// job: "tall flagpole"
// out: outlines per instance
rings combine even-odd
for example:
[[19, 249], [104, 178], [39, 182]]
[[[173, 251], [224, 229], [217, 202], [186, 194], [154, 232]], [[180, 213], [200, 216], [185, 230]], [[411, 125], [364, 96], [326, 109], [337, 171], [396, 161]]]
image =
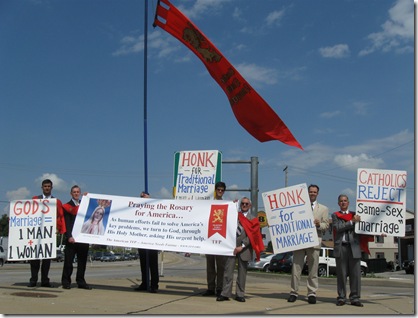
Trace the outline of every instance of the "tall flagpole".
[[[144, 3], [145, 8], [144, 17], [144, 80], [144, 139], [144, 176], [145, 190], [148, 194], [148, 176], [147, 143], [147, 49], [148, 27], [148, 0], [145, 0]], [[147, 291], [150, 286], [149, 271], [149, 251], [150, 250], [146, 249], [146, 285]]]
[[148, 192], [148, 171], [147, 148], [147, 49], [148, 27], [148, 0], [143, 1], [145, 5], [144, 22], [144, 80], [144, 136], [144, 175], [145, 191]]

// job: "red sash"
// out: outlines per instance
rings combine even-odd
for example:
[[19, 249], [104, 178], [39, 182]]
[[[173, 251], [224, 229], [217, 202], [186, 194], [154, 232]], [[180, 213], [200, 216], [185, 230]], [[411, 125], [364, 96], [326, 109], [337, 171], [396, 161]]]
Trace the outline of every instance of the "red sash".
[[[371, 254], [368, 247], [368, 242], [373, 242], [374, 240], [374, 236], [372, 235], [358, 234], [360, 238], [360, 250], [370, 255]], [[338, 211], [339, 212], [335, 212], [335, 213], [338, 218], [343, 220], [347, 222], [351, 220], [354, 217], [355, 213], [350, 211], [350, 212], [346, 214]], [[336, 231], [334, 227], [333, 231], [334, 241], [336, 236]]]
[[260, 226], [258, 218], [254, 218], [250, 220], [241, 213], [239, 211], [238, 216], [238, 218], [246, 233], [249, 238], [252, 247], [256, 254], [256, 260], [259, 261], [260, 259], [260, 252], [264, 251], [265, 247], [263, 242], [262, 237], [260, 230]]
[[75, 216], [76, 216], [78, 212], [79, 206], [73, 206], [68, 203], [64, 204], [62, 206], [65, 211]]

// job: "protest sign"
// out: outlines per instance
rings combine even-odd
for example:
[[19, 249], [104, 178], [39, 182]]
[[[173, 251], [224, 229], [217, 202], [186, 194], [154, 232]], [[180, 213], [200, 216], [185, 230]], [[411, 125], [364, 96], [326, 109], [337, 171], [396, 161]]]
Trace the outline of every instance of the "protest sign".
[[314, 222], [308, 191], [306, 184], [297, 185], [263, 193], [262, 196], [266, 213], [271, 240], [274, 253], [280, 253], [302, 249], [318, 245], [319, 243], [317, 232]]
[[360, 215], [361, 221], [355, 223], [355, 232], [364, 234], [377, 235], [385, 234], [388, 236], [396, 236], [400, 237], [405, 236], [406, 210], [406, 187], [407, 175], [406, 171], [369, 169], [365, 169], [359, 168], [357, 175], [356, 215]]
[[8, 261], [20, 261], [38, 259], [50, 259], [56, 257], [56, 199], [49, 199], [45, 200], [16, 200], [10, 202], [9, 221], [9, 234], [7, 256]]
[[175, 153], [174, 190], [174, 198], [184, 200], [210, 200], [214, 198], [215, 183], [221, 180], [221, 153], [216, 150], [212, 150], [208, 151], [183, 151]]
[[168, 200], [149, 198], [128, 197], [89, 193], [82, 198], [72, 233], [77, 242], [127, 247], [132, 247], [159, 250], [232, 256], [235, 245], [238, 213], [237, 206], [233, 201], [197, 200]]

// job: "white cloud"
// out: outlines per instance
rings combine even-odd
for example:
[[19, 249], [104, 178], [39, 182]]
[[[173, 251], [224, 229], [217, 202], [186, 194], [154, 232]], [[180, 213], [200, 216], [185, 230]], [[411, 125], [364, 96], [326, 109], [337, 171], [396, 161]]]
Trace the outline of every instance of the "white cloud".
[[38, 185], [39, 185], [39, 190], [41, 194], [41, 185], [43, 180], [46, 179], [50, 179], [53, 183], [53, 187], [52, 194], [55, 191], [63, 192], [68, 191], [68, 187], [66, 182], [55, 174], [51, 173], [44, 173], [43, 175], [39, 177], [35, 180]]
[[30, 196], [30, 192], [26, 187], [22, 187], [16, 190], [7, 191], [6, 194], [7, 197], [9, 201], [17, 200], [22, 199], [28, 199], [32, 196]]
[[278, 75], [276, 70], [262, 67], [258, 66], [254, 64], [247, 64], [243, 63], [236, 66], [237, 69], [244, 78], [250, 82], [254, 82], [267, 84], [271, 85], [277, 83], [278, 79]]
[[324, 112], [320, 114], [320, 118], [325, 118], [330, 119], [328, 118], [333, 118], [340, 115], [341, 113], [342, 112], [338, 110], [336, 111], [328, 112]]
[[356, 196], [356, 191], [350, 188], [346, 188], [342, 190], [340, 194], [344, 194], [348, 196], [349, 200], [353, 199], [354, 200]]
[[369, 46], [359, 52], [360, 57], [361, 56], [367, 55], [379, 50], [386, 52], [393, 50], [398, 53], [413, 52], [414, 30], [414, 3], [410, 0], [397, 0], [393, 7], [388, 10], [389, 18], [381, 26], [382, 31], [369, 34], [367, 38], [371, 42]]
[[333, 46], [327, 47], [323, 47], [319, 49], [319, 53], [320, 53], [322, 57], [329, 58], [342, 58], [347, 57], [350, 55], [350, 51], [348, 45], [346, 44], [338, 44]]
[[[148, 49], [154, 49], [158, 57], [162, 57], [166, 56], [175, 51], [179, 50], [180, 46], [178, 44], [176, 39], [167, 36], [163, 36], [163, 33], [159, 30], [155, 30], [148, 34]], [[144, 35], [134, 36], [130, 35], [123, 37], [120, 42], [121, 44], [121, 47], [111, 54], [114, 56], [122, 56], [139, 53], [144, 50]]]
[[269, 13], [265, 20], [268, 26], [275, 25], [279, 25], [284, 15], [285, 11], [284, 8], [283, 10], [277, 11], [273, 11]]
[[[159, 198], [164, 199], [173, 199], [172, 191], [167, 189], [168, 188], [162, 187], [159, 192], [158, 195]], [[150, 192], [151, 196], [152, 198], [152, 195]]]
[[186, 8], [185, 7], [180, 5], [176, 7], [180, 10], [180, 11], [190, 19], [198, 19], [200, 16], [208, 14], [208, 12], [218, 12], [222, 8], [223, 4], [230, 1], [231, 0], [196, 0], [196, 1], [190, 9]]
[[367, 115], [368, 106], [369, 104], [365, 102], [354, 102], [353, 105], [356, 114], [363, 116]]
[[353, 170], [356, 171], [359, 167], [368, 168], [373, 168], [377, 169], [384, 166], [384, 161], [379, 158], [375, 158], [363, 153], [358, 155], [344, 154], [340, 155], [336, 155], [334, 159], [334, 163], [338, 165], [342, 168], [349, 170]]
[[[413, 160], [413, 154], [409, 145], [414, 141], [414, 134], [406, 130], [384, 138], [366, 140], [360, 143], [341, 147], [329, 146], [319, 143], [312, 144], [304, 147], [303, 153], [297, 149], [291, 149], [287, 150], [281, 154], [280, 160], [276, 160], [278, 166], [283, 166], [291, 162], [292, 171], [299, 171], [303, 174], [308, 170], [313, 168], [317, 169], [322, 167], [323, 171], [332, 171], [340, 169], [352, 172], [361, 167], [366, 168], [386, 168], [398, 170], [405, 170], [409, 169]], [[394, 162], [388, 163], [384, 161], [385, 154], [395, 152], [396, 166], [388, 168], [389, 164], [393, 166]], [[394, 158], [394, 154], [391, 154], [390, 158]]]

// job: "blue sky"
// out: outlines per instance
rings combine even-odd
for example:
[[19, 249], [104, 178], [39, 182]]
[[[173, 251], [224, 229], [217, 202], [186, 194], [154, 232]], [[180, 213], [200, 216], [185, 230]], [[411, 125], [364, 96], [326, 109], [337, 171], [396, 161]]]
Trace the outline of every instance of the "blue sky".
[[[357, 168], [406, 170], [408, 174], [407, 208], [414, 211], [414, 147], [415, 143], [414, 78], [414, 21], [412, 0], [298, 0], [172, 0], [173, 4], [189, 17], [280, 116], [303, 147], [304, 151], [277, 141], [260, 143], [245, 131], [235, 119], [225, 94], [208, 73], [201, 61], [181, 43], [161, 29], [152, 27], [157, 0], [149, 0], [147, 110], [149, 192], [155, 197], [172, 198], [174, 152], [185, 150], [220, 150], [225, 161], [259, 159], [259, 210], [263, 209], [261, 193], [285, 187], [284, 167], [288, 166], [288, 185], [316, 183], [320, 186], [319, 201], [328, 206], [331, 212], [338, 209], [337, 196], [344, 192], [351, 197], [354, 210]], [[50, 178], [54, 181], [53, 193], [64, 202], [68, 200], [71, 185], [78, 184], [86, 192], [137, 197], [144, 187], [144, 2], [139, 0], [0, 0], [0, 98], [2, 109], [0, 128], [2, 155], [0, 159], [0, 212], [8, 213], [8, 200], [29, 198], [41, 192], [41, 179]], [[222, 171], [228, 190], [250, 188], [249, 165], [224, 163]], [[230, 191], [224, 198], [235, 199], [250, 193]]]

